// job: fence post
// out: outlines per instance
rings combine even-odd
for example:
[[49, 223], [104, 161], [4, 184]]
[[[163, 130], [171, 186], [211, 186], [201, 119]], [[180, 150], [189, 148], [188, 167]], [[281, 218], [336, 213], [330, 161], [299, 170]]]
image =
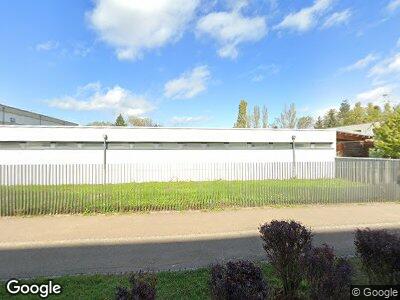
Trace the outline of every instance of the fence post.
[[104, 184], [106, 184], [107, 178], [107, 141], [108, 137], [105, 133], [103, 136], [104, 142], [103, 144], [104, 148], [103, 153], [104, 151], [103, 160], [103, 180]]
[[295, 146], [295, 141], [296, 137], [294, 134], [292, 137], [292, 153], [293, 157], [292, 168], [292, 178], [295, 179], [296, 177], [296, 162], [295, 149], [296, 151]]

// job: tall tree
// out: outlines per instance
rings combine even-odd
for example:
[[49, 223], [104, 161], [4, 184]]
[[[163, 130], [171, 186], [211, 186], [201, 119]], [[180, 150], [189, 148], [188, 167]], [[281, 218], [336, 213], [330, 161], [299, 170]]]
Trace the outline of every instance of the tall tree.
[[291, 103], [288, 109], [286, 105], [285, 105], [284, 109], [278, 118], [277, 117], [275, 121], [275, 125], [279, 128], [295, 128], [297, 123], [297, 115], [296, 108], [294, 103]]
[[351, 108], [350, 104], [349, 104], [348, 100], [343, 100], [340, 105], [339, 111], [337, 116], [338, 120], [338, 123], [343, 126], [348, 125], [348, 119]]
[[352, 109], [349, 114], [349, 120], [350, 124], [361, 124], [366, 122], [366, 110], [362, 105], [360, 102], [357, 102]]
[[366, 121], [369, 122], [374, 122], [382, 120], [382, 113], [381, 108], [377, 105], [372, 104], [374, 103], [368, 103], [366, 110]]
[[248, 121], [249, 121], [248, 115], [248, 111], [247, 107], [248, 105], [246, 101], [245, 100], [241, 100], [239, 106], [237, 120], [235, 124], [234, 125], [235, 128], [245, 128], [249, 127]]
[[268, 121], [269, 123], [268, 111], [266, 106], [264, 105], [263, 104], [262, 113], [262, 127], [264, 128], [268, 128], [269, 126]]
[[123, 114], [119, 114], [119, 115], [116, 120], [115, 122], [115, 126], [127, 126], [126, 122], [122, 115]]
[[392, 158], [396, 159], [400, 158], [400, 109], [398, 108], [387, 117], [385, 121], [374, 129], [374, 148], [375, 155], [379, 156]]
[[260, 128], [260, 107], [257, 105], [255, 105], [253, 109], [252, 122], [253, 127], [256, 128]]
[[314, 125], [315, 130], [316, 129], [320, 129], [324, 128], [324, 124], [322, 118], [319, 116], [317, 119], [317, 120]]
[[389, 102], [385, 102], [383, 112], [383, 117], [386, 118], [390, 116], [393, 112], [393, 107]]
[[302, 129], [310, 128], [313, 127], [313, 118], [310, 116], [301, 116], [297, 121], [297, 128]]
[[324, 128], [328, 128], [337, 127], [339, 124], [337, 116], [337, 112], [336, 109], [330, 109], [326, 114], [323, 119], [323, 126]]

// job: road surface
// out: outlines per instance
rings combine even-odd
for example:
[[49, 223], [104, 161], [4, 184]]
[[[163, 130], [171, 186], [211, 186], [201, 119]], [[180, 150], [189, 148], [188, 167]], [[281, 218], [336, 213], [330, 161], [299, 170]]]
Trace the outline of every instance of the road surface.
[[243, 258], [257, 260], [265, 259], [257, 228], [262, 224], [275, 219], [300, 221], [314, 231], [314, 244], [328, 243], [333, 246], [338, 255], [350, 256], [354, 254], [353, 235], [355, 229], [368, 227], [400, 230], [400, 204], [393, 203], [311, 206], [283, 208], [244, 208], [232, 210], [216, 211], [159, 212], [144, 214], [135, 214], [76, 216], [0, 217], [0, 280], [14, 278], [30, 278], [40, 276], [57, 276], [71, 274], [119, 273], [141, 270], [172, 270], [196, 268], [231, 259]]

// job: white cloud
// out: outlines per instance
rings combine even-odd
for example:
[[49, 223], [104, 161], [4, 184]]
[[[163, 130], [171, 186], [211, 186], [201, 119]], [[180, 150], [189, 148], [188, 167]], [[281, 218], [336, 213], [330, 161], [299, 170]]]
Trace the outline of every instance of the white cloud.
[[238, 46], [245, 42], [254, 42], [263, 38], [267, 33], [267, 27], [265, 18], [260, 16], [250, 17], [244, 17], [240, 10], [247, 5], [247, 1], [242, 1], [229, 12], [213, 12], [201, 18], [197, 24], [197, 33], [200, 35], [205, 34], [217, 41], [220, 46], [218, 53], [219, 57], [235, 59], [238, 55]]
[[111, 88], [103, 88], [100, 83], [90, 83], [85, 86], [79, 87], [74, 95], [61, 97], [47, 101], [50, 106], [59, 108], [64, 110], [91, 111], [110, 110], [116, 113], [121, 113], [127, 115], [142, 115], [154, 109], [154, 107], [144, 96], [136, 95], [129, 90], [123, 88], [117, 85]]
[[91, 52], [93, 47], [92, 46], [88, 46], [83, 42], [75, 41], [66, 45], [66, 43], [62, 44], [57, 41], [52, 41], [50, 40], [45, 42], [37, 44], [35, 47], [36, 51], [40, 51], [44, 52], [53, 51], [61, 57], [70, 57], [74, 56], [85, 57]]
[[261, 74], [256, 74], [256, 76], [255, 74], [251, 80], [254, 82], [260, 82], [264, 80], [265, 76]]
[[396, 74], [400, 74], [400, 52], [393, 55], [393, 56], [383, 60], [371, 68], [368, 75], [370, 77], [382, 77], [388, 75]]
[[330, 27], [342, 24], [347, 23], [352, 14], [352, 13], [349, 8], [345, 10], [340, 12], [336, 12], [329, 16], [325, 21], [323, 25], [323, 28], [330, 28]]
[[342, 69], [343, 72], [349, 72], [363, 69], [369, 66], [373, 62], [377, 60], [378, 58], [376, 54], [370, 53], [370, 54], [350, 65]]
[[278, 73], [280, 72], [280, 68], [279, 66], [275, 64], [271, 64], [267, 65], [261, 64], [246, 73], [244, 73], [242, 77], [250, 77], [253, 82], [260, 82], [264, 80], [266, 76], [279, 74]]
[[38, 51], [48, 51], [53, 50], [58, 48], [59, 44], [57, 41], [53, 41], [49, 40], [50, 41], [43, 42], [36, 45], [35, 48]]
[[187, 125], [190, 124], [203, 122], [209, 120], [209, 117], [207, 116], [174, 116], [171, 120], [172, 125], [177, 126]]
[[119, 59], [136, 59], [141, 57], [144, 51], [159, 48], [168, 43], [176, 41], [180, 39], [188, 24], [192, 20], [195, 10], [199, 4], [199, 0], [96, 0], [94, 9], [87, 14], [89, 20], [94, 29], [98, 32], [100, 38], [115, 48]]
[[192, 98], [200, 93], [206, 89], [206, 85], [210, 77], [210, 72], [208, 66], [199, 66], [188, 72], [183, 73], [180, 77], [169, 81], [165, 84], [164, 89], [164, 95], [169, 98], [180, 99], [187, 99]]
[[372, 104], [380, 105], [384, 104], [386, 95], [390, 95], [393, 93], [394, 87], [390, 85], [386, 85], [384, 86], [380, 86], [370, 90], [360, 93], [356, 96], [356, 100], [364, 104], [366, 104], [370, 102], [374, 103]]
[[399, 7], [400, 9], [400, 0], [392, 0], [388, 3], [387, 8], [387, 10], [391, 11], [389, 12], [393, 12], [396, 11]]
[[86, 57], [92, 50], [92, 47], [86, 45], [82, 43], [78, 43], [74, 44], [71, 51], [73, 55], [82, 57]]
[[276, 26], [274, 28], [280, 30], [284, 29], [295, 30], [300, 32], [304, 32], [315, 27], [320, 17], [332, 6], [333, 0], [316, 0], [312, 6], [304, 8], [299, 11], [295, 13], [291, 13], [288, 15]]

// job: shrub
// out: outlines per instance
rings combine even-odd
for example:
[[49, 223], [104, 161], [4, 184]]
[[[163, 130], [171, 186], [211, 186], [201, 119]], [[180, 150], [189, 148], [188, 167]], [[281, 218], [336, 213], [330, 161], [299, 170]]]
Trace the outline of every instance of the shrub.
[[129, 275], [129, 282], [132, 286], [130, 288], [122, 287], [117, 287], [116, 296], [116, 300], [132, 300], [130, 299], [139, 300], [152, 300], [156, 298], [156, 282], [157, 284], [156, 275], [142, 272], [137, 273]]
[[215, 299], [225, 299], [227, 294], [226, 281], [226, 269], [222, 264], [218, 264], [211, 267], [211, 292], [214, 300]]
[[310, 297], [312, 299], [347, 299], [349, 296], [349, 290], [351, 282], [352, 272], [351, 266], [347, 260], [343, 259], [336, 259], [332, 248], [324, 244], [323, 246], [314, 248], [307, 254], [304, 262], [304, 266], [306, 271], [306, 277], [309, 285]]
[[385, 230], [373, 230], [367, 229], [363, 230], [357, 229], [355, 236], [355, 243], [357, 255], [360, 259], [364, 270], [368, 276], [370, 284], [400, 284], [400, 237]]
[[240, 299], [250, 299], [254, 300], [263, 299], [267, 299], [268, 293], [268, 287], [263, 278], [262, 273], [260, 268], [256, 266], [251, 262], [247, 261], [237, 261], [235, 262], [228, 262], [225, 266], [218, 264], [211, 268], [211, 286], [212, 298], [220, 300], [225, 299], [229, 300]]
[[311, 248], [312, 233], [301, 224], [294, 221], [273, 221], [270, 223], [266, 223], [259, 228], [262, 240], [264, 241], [263, 247], [267, 253], [267, 257], [277, 275], [281, 279], [283, 286], [283, 293], [286, 298], [296, 298], [300, 284], [304, 277], [304, 268], [302, 267], [302, 263], [306, 254]]

